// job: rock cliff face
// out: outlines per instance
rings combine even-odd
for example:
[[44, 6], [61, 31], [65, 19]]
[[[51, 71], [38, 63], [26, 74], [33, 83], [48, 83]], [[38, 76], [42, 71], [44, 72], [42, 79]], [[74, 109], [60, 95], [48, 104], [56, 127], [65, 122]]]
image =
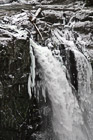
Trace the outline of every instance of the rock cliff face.
[[[3, 10], [0, 22], [0, 75], [0, 93], [1, 111], [0, 118], [1, 116], [0, 126], [2, 129], [2, 135], [0, 135], [1, 140], [2, 139], [24, 139], [22, 140], [29, 139], [36, 139], [36, 137], [43, 140], [45, 136], [48, 137], [44, 131], [42, 130], [48, 131], [49, 133], [50, 129], [49, 128], [45, 129], [47, 124], [50, 125], [47, 127], [51, 127], [51, 125], [49, 119], [51, 117], [47, 117], [50, 111], [49, 107], [48, 106], [44, 101], [42, 94], [41, 87], [39, 88], [38, 86], [38, 90], [40, 93], [40, 99], [39, 104], [36, 98], [32, 92], [33, 95], [31, 100], [29, 100], [28, 91], [27, 86], [28, 88], [28, 78], [30, 71], [30, 64], [29, 41], [29, 33], [30, 31], [35, 38], [36, 39], [37, 37], [36, 32], [33, 26], [29, 21], [28, 16], [29, 13], [18, 11], [15, 15], [14, 11], [7, 11], [5, 12], [9, 14], [9, 16], [3, 16]], [[38, 74], [39, 68], [39, 66], [37, 66], [36, 82], [40, 82], [40, 78]], [[34, 13], [34, 9], [30, 12]], [[47, 102], [49, 102], [49, 99], [47, 99]]]
[[[70, 75], [70, 77], [67, 73], [67, 76], [77, 94], [78, 88], [78, 77], [77, 73], [75, 57], [72, 51], [66, 51], [66, 48], [64, 47], [64, 43], [62, 43], [57, 46], [57, 43], [55, 39], [54, 30], [58, 29], [65, 33], [66, 29], [73, 30], [72, 38], [76, 44], [78, 48], [87, 58], [93, 68], [93, 9], [91, 6], [90, 8], [84, 7], [85, 3], [81, 2], [74, 2], [73, 4], [63, 5], [40, 5], [43, 10], [36, 20], [36, 24], [38, 27], [44, 38], [43, 42], [34, 27], [30, 22], [28, 16], [29, 18], [30, 13], [34, 14], [39, 5], [36, 5], [36, 8], [34, 8], [30, 5], [17, 5], [5, 6], [1, 7], [0, 14], [0, 103], [1, 112], [0, 118], [1, 116], [0, 126], [2, 129], [2, 134], [0, 137], [2, 139], [13, 140], [11, 139], [34, 140], [48, 140], [50, 139], [54, 140], [53, 135], [53, 131], [51, 121], [52, 112], [51, 107], [51, 103], [48, 97], [47, 89], [46, 92], [46, 103], [42, 94], [42, 72], [36, 59], [36, 76], [35, 80], [36, 84], [36, 88], [39, 92], [39, 102], [34, 95], [34, 92], [32, 92], [32, 99], [29, 101], [27, 85], [28, 81], [28, 76], [30, 72], [30, 65], [29, 40], [29, 31], [33, 37], [33, 39], [42, 45], [47, 46], [53, 53], [57, 59], [61, 59], [59, 57], [58, 49], [60, 50], [60, 54], [64, 62], [63, 62], [66, 66]], [[79, 95], [76, 95], [78, 101], [80, 101]], [[69, 33], [66, 37], [69, 41]], [[91, 83], [92, 89], [93, 89], [92, 81]], [[58, 1], [52, 1], [56, 3]], [[81, 39], [81, 45], [79, 43]]]
[[[1, 127], [2, 129], [6, 129], [5, 133], [2, 133], [2, 138], [5, 138], [10, 137], [7, 139], [11, 139], [12, 135], [11, 137], [7, 135], [7, 130], [9, 130], [13, 129], [14, 134], [15, 133], [21, 124], [21, 122], [23, 122], [28, 105], [29, 104], [27, 98], [28, 100], [27, 89], [27, 80], [29, 69], [29, 41], [23, 38], [18, 39], [15, 37], [11, 35], [9, 35], [9, 33], [8, 29], [4, 28], [5, 29], [0, 29], [1, 34], [0, 41], [0, 81], [2, 84], [2, 88], [1, 107]], [[25, 104], [22, 110], [22, 108], [21, 108], [23, 104]], [[13, 34], [13, 29], [12, 32]], [[10, 133], [9, 135], [11, 135]], [[17, 137], [16, 135], [15, 137]], [[20, 112], [21, 111], [23, 112]]]

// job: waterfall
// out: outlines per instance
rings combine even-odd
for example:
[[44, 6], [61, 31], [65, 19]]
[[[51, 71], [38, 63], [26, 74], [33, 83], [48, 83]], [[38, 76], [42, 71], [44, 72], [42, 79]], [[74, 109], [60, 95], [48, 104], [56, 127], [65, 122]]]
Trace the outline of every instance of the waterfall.
[[[38, 44], [38, 46], [30, 37], [30, 46], [31, 50], [34, 50], [35, 59], [36, 58], [42, 72], [43, 77], [42, 80], [43, 84], [42, 89], [42, 95], [44, 96], [45, 102], [46, 100], [45, 90], [46, 88], [48, 92], [48, 96], [51, 102], [52, 108], [52, 122], [53, 130], [55, 134], [56, 140], [92, 140], [93, 136], [92, 131], [93, 133], [93, 108], [92, 101], [93, 103], [92, 86], [91, 87], [92, 79], [92, 68], [90, 63], [89, 62], [89, 58], [88, 53], [86, 47], [87, 41], [83, 41], [82, 36], [76, 32], [73, 29], [75, 22], [72, 17], [67, 25], [64, 21], [62, 28], [52, 28], [51, 31], [51, 35], [50, 39], [46, 40], [45, 43], [47, 47], [43, 47]], [[32, 67], [33, 71], [35, 70], [35, 66]], [[34, 80], [35, 78], [35, 72], [34, 74]], [[31, 58], [33, 60], [32, 55]], [[32, 78], [33, 80], [33, 76], [32, 74]]]
[[[87, 51], [85, 47], [86, 43], [87, 42], [82, 41], [82, 38], [78, 35], [77, 34], [78, 38], [77, 37], [76, 41], [74, 35], [73, 30], [65, 29], [63, 33], [57, 29], [56, 28], [53, 32], [52, 30], [52, 41], [56, 43], [54, 44], [63, 44], [67, 53], [67, 55], [70, 50], [74, 56], [74, 60], [76, 64], [76, 68], [77, 76], [76, 78], [77, 82], [77, 92], [75, 96], [77, 97], [78, 95], [78, 99], [76, 100], [79, 100], [78, 103], [80, 107], [81, 113], [82, 111], [83, 120], [85, 124], [85, 128], [88, 134], [89, 139], [92, 139], [93, 135], [92, 136], [93, 128], [92, 126], [93, 122], [93, 110], [92, 112], [93, 107], [92, 103], [93, 101], [93, 97], [91, 89], [92, 85], [91, 86], [92, 80], [92, 69], [91, 64], [90, 64], [88, 59], [89, 59]], [[68, 62], [67, 65], [70, 65]], [[68, 59], [70, 58], [65, 58]], [[72, 61], [71, 63], [73, 63]]]
[[44, 87], [46, 87], [48, 91], [49, 97], [52, 105], [53, 115], [52, 121], [53, 129], [54, 132], [58, 140], [89, 140], [90, 138], [89, 133], [84, 122], [84, 120], [82, 112], [75, 95], [72, 93], [72, 89], [69, 83], [67, 77], [66, 79], [66, 74], [64, 70], [64, 65], [57, 60], [56, 59], [52, 54], [52, 52], [46, 47], [41, 47], [41, 46], [36, 44], [31, 38], [30, 40], [31, 46], [32, 46], [34, 50], [35, 56], [36, 57], [38, 62], [40, 65], [43, 72]]

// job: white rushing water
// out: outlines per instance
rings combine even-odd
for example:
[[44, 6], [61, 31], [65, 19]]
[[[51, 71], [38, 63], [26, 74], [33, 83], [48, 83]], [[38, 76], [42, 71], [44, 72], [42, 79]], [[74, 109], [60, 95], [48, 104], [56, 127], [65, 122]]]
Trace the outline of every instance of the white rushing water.
[[[78, 87], [78, 91], [77, 93], [79, 97], [80, 98], [78, 103], [79, 103], [81, 111], [82, 111], [83, 119], [86, 126], [86, 130], [88, 133], [88, 138], [92, 140], [93, 136], [92, 134], [93, 130], [93, 126], [92, 128], [93, 122], [93, 104], [92, 106], [93, 101], [93, 97], [91, 87], [92, 87], [91, 82], [92, 84], [92, 69], [91, 65], [88, 60], [88, 54], [86, 49], [85, 46], [87, 43], [87, 39], [85, 43], [79, 35], [76, 41], [73, 35], [73, 32], [68, 30], [68, 29], [63, 33], [57, 29], [55, 30], [54, 30], [52, 34], [53, 34], [52, 40], [57, 44], [60, 43], [64, 44], [65, 50], [71, 50], [73, 52], [75, 59], [74, 57], [76, 64], [77, 75]], [[78, 43], [78, 48], [77, 46]]]
[[[56, 138], [56, 140], [92, 140], [93, 138], [93, 133], [92, 135], [93, 129], [93, 97], [91, 89], [92, 74], [92, 70], [91, 66], [89, 62], [89, 58], [88, 53], [86, 48], [87, 40], [83, 41], [82, 37], [77, 33], [73, 30], [73, 26], [76, 24], [70, 20], [67, 26], [64, 22], [64, 28], [61, 30], [57, 29], [59, 28], [51, 29], [51, 33], [52, 35], [50, 40], [48, 44], [47, 43], [48, 48], [37, 45], [31, 38], [30, 41], [30, 45], [33, 49], [38, 62], [41, 67], [43, 75], [43, 93], [45, 99], [45, 92], [44, 90], [47, 88], [49, 96], [52, 106], [53, 113], [52, 120], [53, 130], [55, 134]], [[72, 91], [71, 81], [66, 77], [71, 77], [67, 75], [70, 75], [69, 70], [66, 69], [67, 65], [71, 65], [68, 63], [74, 63], [67, 60], [65, 65], [62, 59], [62, 56], [60, 56], [60, 52], [59, 47], [61, 44], [63, 45], [67, 54], [68, 55], [70, 50], [73, 53], [77, 75], [76, 79], [77, 81], [77, 91]], [[66, 55], [66, 60], [70, 58]], [[56, 48], [57, 49], [53, 48], [53, 43]], [[72, 75], [74, 74], [72, 71]], [[57, 55], [54, 54], [57, 53]], [[78, 96], [79, 98], [76, 97]]]
[[53, 125], [53, 129], [58, 140], [89, 140], [90, 138], [89, 133], [84, 122], [83, 115], [81, 110], [78, 104], [78, 102], [75, 96], [73, 95], [72, 90], [66, 77], [66, 75], [64, 71], [64, 66], [55, 59], [52, 55], [51, 51], [46, 47], [41, 47], [41, 46], [36, 44], [31, 38], [30, 41], [32, 47], [33, 47], [35, 54], [36, 59], [37, 57], [38, 62], [41, 66], [42, 70], [44, 74], [44, 79], [45, 87], [47, 88], [50, 100], [51, 100], [53, 113], [52, 123]]

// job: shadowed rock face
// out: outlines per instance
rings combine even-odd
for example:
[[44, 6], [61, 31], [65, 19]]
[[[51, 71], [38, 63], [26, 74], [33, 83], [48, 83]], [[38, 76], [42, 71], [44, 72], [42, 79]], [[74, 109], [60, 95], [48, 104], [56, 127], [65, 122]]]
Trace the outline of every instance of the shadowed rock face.
[[[23, 140], [29, 139], [28, 140], [32, 139], [34, 140], [38, 138], [43, 140], [47, 137], [51, 137], [52, 133], [51, 123], [50, 118], [51, 120], [51, 108], [47, 105], [51, 104], [47, 96], [47, 103], [45, 103], [45, 102], [42, 95], [42, 86], [41, 84], [39, 88], [38, 86], [38, 91], [40, 95], [40, 101], [38, 102], [32, 91], [32, 99], [30, 100], [29, 101], [28, 92], [27, 86], [28, 82], [28, 77], [30, 70], [30, 63], [29, 42], [29, 35], [26, 28], [26, 26], [30, 32], [30, 29], [32, 33], [36, 40], [36, 33], [32, 25], [31, 25], [29, 21], [26, 12], [24, 16], [24, 12], [20, 14], [19, 11], [17, 14], [12, 16], [13, 17], [7, 17], [1, 16], [1, 20], [4, 24], [0, 23], [0, 34], [0, 86], [0, 106], [1, 110], [0, 119], [0, 126], [2, 131], [2, 135], [0, 135], [0, 139], [5, 139], [10, 140], [14, 139]], [[37, 63], [36, 68], [37, 72], [36, 77], [36, 83], [40, 82], [41, 78], [40, 80], [38, 73], [40, 67], [39, 67]], [[47, 123], [48, 125], [47, 129], [46, 130]], [[10, 27], [8, 23], [10, 23]], [[23, 22], [26, 21], [27, 23]]]
[[89, 6], [93, 6], [93, 1], [91, 0], [86, 0], [86, 5]]
[[[1, 111], [2, 109], [1, 118], [1, 127], [2, 129], [6, 129], [6, 132], [3, 134], [2, 132], [3, 137], [7, 138], [7, 130], [9, 129], [11, 130], [12, 128], [15, 134], [13, 135], [16, 135], [16, 131], [19, 131], [19, 128], [22, 123], [23, 123], [26, 111], [27, 111], [27, 107], [29, 106], [28, 100], [27, 89], [27, 80], [29, 69], [29, 49], [27, 48], [29, 43], [28, 41], [20, 39], [19, 40], [15, 39], [16, 40], [10, 40], [5, 46], [1, 44], [0, 43], [0, 48], [1, 52], [0, 53], [0, 68], [1, 66], [0, 73], [0, 78], [2, 83], [3, 89], [3, 94], [1, 102]], [[22, 104], [24, 104], [23, 110], [22, 108]], [[4, 115], [5, 114], [7, 115]]]

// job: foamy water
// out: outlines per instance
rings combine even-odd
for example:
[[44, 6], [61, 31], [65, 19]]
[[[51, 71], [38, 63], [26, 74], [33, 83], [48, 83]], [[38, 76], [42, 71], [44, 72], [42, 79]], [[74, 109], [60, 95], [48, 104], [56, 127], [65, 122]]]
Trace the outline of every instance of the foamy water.
[[51, 101], [52, 104], [53, 116], [52, 120], [53, 128], [54, 131], [56, 136], [57, 136], [58, 140], [89, 140], [85, 124], [84, 123], [81, 110], [80, 109], [77, 101], [75, 96], [72, 94], [72, 90], [66, 77], [66, 75], [64, 71], [63, 72], [63, 67], [52, 55], [51, 51], [46, 47], [41, 47], [41, 46], [36, 44], [32, 39], [30, 39], [31, 47], [32, 45], [35, 52], [35, 56], [37, 59], [39, 64], [41, 65], [43, 73], [44, 73], [44, 78], [45, 86], [48, 90], [49, 97]]

